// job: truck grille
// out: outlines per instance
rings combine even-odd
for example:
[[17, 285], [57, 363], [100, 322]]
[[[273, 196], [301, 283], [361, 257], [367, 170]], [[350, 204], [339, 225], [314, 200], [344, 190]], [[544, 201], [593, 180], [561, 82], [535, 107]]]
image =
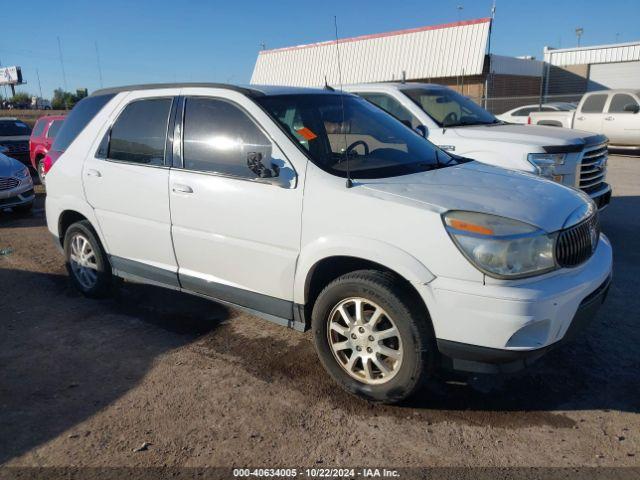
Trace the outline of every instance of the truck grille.
[[602, 188], [606, 174], [606, 166], [608, 158], [607, 144], [603, 143], [592, 147], [587, 147], [583, 155], [580, 168], [579, 184], [579, 188], [588, 193], [594, 192]]
[[8, 177], [0, 177], [0, 191], [9, 190], [10, 190], [18, 186], [19, 182], [16, 178]]
[[600, 228], [598, 214], [596, 213], [586, 220], [572, 227], [560, 232], [556, 245], [556, 261], [562, 267], [573, 267], [578, 265], [589, 259], [595, 250], [600, 236]]

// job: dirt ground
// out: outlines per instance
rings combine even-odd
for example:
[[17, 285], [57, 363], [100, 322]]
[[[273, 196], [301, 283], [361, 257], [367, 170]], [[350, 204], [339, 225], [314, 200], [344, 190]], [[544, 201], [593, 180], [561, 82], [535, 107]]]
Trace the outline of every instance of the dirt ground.
[[[553, 352], [525, 372], [512, 376], [468, 378], [466, 382], [436, 382], [410, 404], [392, 407], [372, 405], [343, 393], [326, 375], [316, 359], [309, 333], [301, 334], [205, 300], [152, 287], [126, 284], [115, 298], [99, 301], [84, 299], [73, 288], [45, 226], [42, 194], [32, 215], [0, 214], [0, 303], [0, 466], [182, 466], [297, 467], [394, 466], [640, 466], [640, 218], [640, 158], [611, 157], [609, 178], [616, 192], [611, 207], [602, 214], [603, 230], [613, 241], [615, 257], [614, 281], [607, 302], [591, 326], [575, 342]], [[145, 442], [151, 445], [141, 451], [133, 451]]]

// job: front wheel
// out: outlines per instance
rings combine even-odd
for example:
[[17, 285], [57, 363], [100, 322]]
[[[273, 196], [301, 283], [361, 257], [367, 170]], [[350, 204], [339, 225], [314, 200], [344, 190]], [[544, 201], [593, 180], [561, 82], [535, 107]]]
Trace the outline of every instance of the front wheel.
[[315, 346], [322, 364], [335, 381], [349, 392], [371, 401], [386, 403], [394, 403], [405, 399], [421, 388], [434, 370], [435, 360], [435, 342], [430, 320], [424, 311], [408, 292], [408, 286], [394, 275], [374, 270], [362, 270], [343, 275], [329, 284], [319, 295], [313, 308], [312, 319]]
[[64, 240], [64, 248], [67, 269], [76, 288], [87, 297], [98, 298], [106, 296], [109, 292], [112, 282], [112, 273], [110, 264], [107, 256], [95, 232], [87, 220], [72, 224], [66, 232]]

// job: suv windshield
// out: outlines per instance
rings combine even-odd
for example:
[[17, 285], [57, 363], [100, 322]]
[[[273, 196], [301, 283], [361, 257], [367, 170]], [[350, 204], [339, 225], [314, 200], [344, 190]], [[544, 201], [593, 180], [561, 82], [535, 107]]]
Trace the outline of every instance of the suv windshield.
[[0, 136], [28, 136], [32, 133], [30, 127], [21, 121], [17, 120], [0, 120]]
[[255, 99], [309, 155], [312, 161], [322, 169], [337, 176], [345, 177], [348, 158], [351, 178], [380, 178], [414, 173], [458, 163], [443, 151], [437, 151], [435, 146], [391, 116], [361, 98], [351, 95], [329, 94], [294, 94], [259, 97]]
[[472, 125], [482, 125], [502, 123], [490, 113], [482, 108], [470, 99], [451, 90], [440, 88], [408, 88], [401, 91], [406, 95], [434, 120], [439, 127], [450, 127]]

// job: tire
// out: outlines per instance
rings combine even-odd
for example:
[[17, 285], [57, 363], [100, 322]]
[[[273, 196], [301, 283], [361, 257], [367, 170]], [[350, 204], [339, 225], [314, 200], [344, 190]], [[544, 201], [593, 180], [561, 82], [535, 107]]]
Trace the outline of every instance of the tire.
[[[111, 266], [106, 253], [91, 225], [86, 219], [73, 224], [66, 231], [64, 239], [64, 251], [66, 262], [66, 266], [72, 281], [76, 288], [84, 295], [91, 298], [102, 298], [110, 294], [113, 281]], [[82, 265], [72, 258], [80, 258]], [[82, 248], [85, 242], [89, 244], [87, 248]], [[82, 274], [83, 268], [91, 270]], [[79, 253], [85, 255], [84, 259], [79, 257]], [[74, 242], [78, 241], [74, 249]]]
[[44, 172], [44, 158], [42, 158], [38, 160], [37, 165], [37, 175], [39, 179], [41, 185], [45, 185], [45, 178], [46, 176]]
[[[333, 379], [348, 392], [372, 402], [396, 403], [406, 399], [421, 389], [435, 371], [437, 351], [431, 322], [422, 305], [412, 298], [404, 281], [393, 274], [372, 270], [360, 270], [343, 275], [326, 286], [315, 302], [312, 314], [312, 325], [315, 347], [322, 364]], [[344, 316], [340, 311], [340, 305], [355, 322], [351, 329], [344, 330]], [[359, 327], [355, 313], [358, 303], [361, 298], [362, 312]], [[392, 332], [393, 326], [397, 335], [381, 340], [382, 332]], [[381, 310], [377, 325], [372, 326], [372, 317]], [[353, 354], [362, 356], [349, 367]], [[348, 341], [350, 346], [337, 351], [333, 348], [343, 347]], [[342, 332], [337, 334], [336, 328]]]
[[14, 211], [20, 213], [25, 214], [31, 212], [31, 211], [33, 207], [33, 201], [29, 203], [20, 205], [12, 207]]

